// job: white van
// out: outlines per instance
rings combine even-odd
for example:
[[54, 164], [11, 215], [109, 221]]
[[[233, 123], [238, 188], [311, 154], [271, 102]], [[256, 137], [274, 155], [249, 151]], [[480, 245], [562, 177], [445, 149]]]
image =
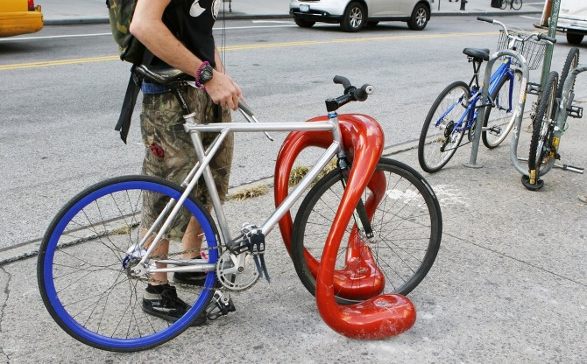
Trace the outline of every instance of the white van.
[[587, 0], [562, 0], [561, 3], [557, 27], [562, 30], [566, 31], [567, 42], [576, 45], [580, 44], [587, 33]]

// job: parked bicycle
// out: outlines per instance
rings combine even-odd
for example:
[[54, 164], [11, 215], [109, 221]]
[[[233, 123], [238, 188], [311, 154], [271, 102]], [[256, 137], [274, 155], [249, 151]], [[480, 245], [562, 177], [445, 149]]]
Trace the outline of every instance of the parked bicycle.
[[547, 82], [538, 106], [536, 115], [533, 121], [533, 130], [530, 145], [528, 163], [529, 173], [522, 177], [522, 183], [530, 190], [539, 190], [545, 184], [541, 178], [553, 168], [558, 168], [577, 173], [584, 173], [584, 168], [564, 164], [558, 165], [554, 163], [561, 158], [559, 152], [560, 140], [568, 128], [567, 117], [583, 118], [583, 108], [573, 105], [574, 97], [574, 87], [576, 78], [579, 73], [587, 71], [587, 65], [579, 65], [579, 49], [571, 48], [567, 57], [561, 73], [560, 82], [558, 78], [558, 73], [553, 71], [548, 75]]
[[508, 6], [509, 4], [510, 9], [515, 10], [520, 10], [523, 4], [523, 0], [502, 0], [500, 8], [503, 10], [505, 10]]
[[[522, 70], [537, 69], [540, 65], [548, 42], [554, 43], [556, 40], [540, 33], [527, 33], [508, 30], [505, 24], [489, 18], [477, 17], [480, 20], [501, 26], [497, 55], [490, 56], [490, 49], [466, 48], [462, 51], [473, 64], [474, 75], [468, 85], [461, 81], [454, 82], [445, 88], [436, 99], [428, 113], [421, 131], [418, 148], [418, 157], [421, 168], [425, 171], [431, 173], [437, 172], [445, 166], [459, 148], [473, 141], [477, 123], [482, 122], [481, 135], [484, 145], [490, 149], [497, 147], [504, 141], [517, 122], [521, 120], [526, 91], [527, 77]], [[488, 99], [484, 99], [482, 89], [479, 84], [479, 71], [484, 61], [488, 61], [485, 80], [488, 88]], [[501, 63], [494, 73], [489, 74], [496, 59], [500, 59]], [[486, 108], [483, 119], [479, 121], [481, 108]], [[468, 143], [462, 143], [465, 133], [468, 137]], [[518, 135], [514, 133], [515, 143], [516, 148]], [[516, 96], [519, 101], [515, 104]]]
[[[211, 321], [231, 311], [229, 293], [250, 288], [262, 277], [269, 278], [264, 258], [265, 238], [278, 222], [287, 225], [290, 209], [309, 187], [297, 213], [292, 257], [300, 275], [309, 291], [316, 294], [319, 308], [327, 308], [330, 315], [340, 315], [341, 326], [363, 325], [355, 336], [368, 337], [371, 325], [380, 324], [371, 337], [385, 337], [409, 328], [415, 319], [411, 303], [401, 296], [382, 293], [408, 293], [418, 285], [433, 264], [440, 245], [442, 230], [441, 210], [431, 187], [415, 170], [394, 160], [379, 157], [383, 148], [381, 129], [375, 120], [363, 115], [337, 115], [337, 109], [352, 101], [365, 101], [374, 88], [368, 85], [355, 89], [346, 78], [336, 77], [335, 82], [344, 85], [344, 95], [327, 101], [328, 116], [305, 123], [259, 123], [249, 108], [241, 103], [240, 110], [249, 123], [199, 124], [185, 103], [181, 105], [185, 114], [185, 130], [190, 133], [199, 161], [180, 187], [156, 177], [128, 176], [109, 179], [88, 188], [68, 202], [54, 219], [44, 237], [38, 257], [38, 282], [44, 304], [53, 318], [69, 335], [88, 345], [111, 351], [137, 351], [157, 346], [179, 335], [204, 311]], [[284, 199], [276, 201], [277, 209], [261, 226], [245, 223], [237, 236], [232, 236], [208, 165], [225, 138], [230, 132], [265, 132], [270, 131], [292, 131], [281, 149], [284, 154], [295, 144], [319, 142], [326, 150], [296, 188], [287, 192], [287, 166], [280, 165], [280, 161], [289, 159], [280, 154], [276, 176], [276, 195]], [[167, 272], [172, 283], [174, 272], [201, 272], [207, 275], [201, 287], [175, 284], [179, 298], [192, 304], [180, 319], [171, 323], [147, 314], [141, 309], [142, 295], [152, 273]], [[182, 260], [179, 244], [170, 244], [169, 253], [162, 257], [152, 254], [176, 219], [194, 218], [202, 228], [202, 259]], [[142, 77], [169, 87], [181, 101], [181, 89], [189, 82], [180, 71], [154, 69], [141, 66], [136, 69]], [[140, 227], [143, 197], [148, 194], [162, 195], [168, 203], [152, 227]], [[202, 177], [209, 191], [216, 219], [212, 219], [207, 210], [190, 196]], [[337, 306], [321, 306], [320, 293], [328, 291], [345, 303], [362, 302], [344, 315], [336, 313]], [[372, 130], [380, 133], [381, 143], [348, 149], [353, 141], [372, 137]], [[380, 147], [379, 154], [365, 153], [374, 169], [371, 177], [362, 170], [362, 150]], [[328, 262], [320, 262], [320, 252], [312, 249], [314, 243], [326, 240], [331, 241], [324, 246]], [[206, 151], [199, 134], [209, 132], [219, 133]], [[337, 169], [318, 179], [320, 173], [333, 157], [337, 160]], [[347, 234], [337, 242], [331, 234], [343, 234], [346, 228]], [[316, 278], [332, 284], [315, 285]], [[282, 234], [290, 240], [290, 233], [282, 228]], [[347, 224], [341, 214], [353, 219]], [[332, 212], [340, 202], [338, 214]], [[361, 182], [365, 187], [354, 190]], [[304, 258], [304, 247], [310, 252]], [[405, 305], [394, 306], [397, 301]]]

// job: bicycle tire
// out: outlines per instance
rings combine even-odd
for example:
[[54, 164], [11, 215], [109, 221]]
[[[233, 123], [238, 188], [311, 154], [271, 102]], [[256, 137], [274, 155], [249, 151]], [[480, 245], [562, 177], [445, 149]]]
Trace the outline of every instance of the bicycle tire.
[[542, 169], [545, 158], [550, 150], [551, 146], [550, 144], [554, 125], [552, 120], [553, 116], [556, 111], [556, 90], [558, 82], [558, 73], [553, 71], [548, 74], [546, 83], [539, 102], [536, 114], [533, 121], [533, 130], [530, 145], [528, 164], [530, 177], [535, 174], [537, 180], [547, 168]]
[[[499, 85], [490, 96], [495, 105], [487, 109], [483, 123], [482, 142], [489, 149], [493, 149], [499, 146], [507, 137], [513, 128], [515, 122], [514, 115], [515, 105], [517, 92], [515, 92], [515, 85], [521, 85], [521, 71], [514, 71], [513, 79], [505, 78], [501, 81]], [[510, 94], [510, 85], [513, 80], [514, 85]], [[512, 100], [512, 105], [509, 105], [510, 96]], [[494, 140], [493, 135], [497, 135]], [[505, 129], [501, 128], [506, 125]], [[490, 116], [494, 117], [490, 120]]]
[[520, 10], [523, 4], [523, 1], [521, 0], [512, 0], [511, 4], [511, 8], [514, 10]]
[[[369, 213], [375, 239], [366, 243], [358, 233], [352, 219], [342, 240], [339, 249], [335, 274], [335, 294], [339, 303], [346, 304], [358, 302], [381, 293], [396, 293], [407, 295], [424, 279], [434, 262], [440, 246], [442, 234], [442, 216], [439, 203], [431, 187], [419, 173], [407, 165], [390, 159], [382, 158], [362, 198]], [[293, 232], [291, 252], [295, 269], [304, 286], [311, 294], [315, 294], [315, 278], [324, 245], [335, 211], [344, 189], [340, 170], [334, 170], [319, 180], [304, 199], [296, 215]], [[357, 259], [340, 261], [341, 255], [351, 254], [349, 246], [351, 239], [357, 252], [366, 253], [374, 259], [377, 269], [370, 270], [382, 275], [385, 285], [378, 287], [369, 286], [371, 275], [360, 278], [363, 260]], [[340, 277], [352, 277], [353, 282], [349, 288], [361, 289], [353, 292], [342, 292]], [[414, 238], [414, 232], [420, 232], [421, 236], [420, 240]], [[387, 209], [394, 209], [389, 216]]]
[[[44, 236], [39, 253], [37, 269], [37, 277], [42, 299], [51, 316], [61, 328], [78, 341], [100, 349], [121, 352], [145, 350], [161, 344], [175, 337], [185, 330], [207, 306], [211, 298], [216, 279], [215, 272], [208, 272], [203, 287], [183, 287], [176, 285], [178, 297], [194, 305], [174, 324], [146, 314], [142, 310], [140, 289], [146, 287], [148, 279], [131, 277], [128, 264], [125, 269], [128, 248], [139, 239], [139, 214], [143, 193], [157, 193], [177, 201], [182, 194], [183, 188], [159, 178], [143, 176], [126, 176], [107, 180], [90, 187], [79, 194], [63, 207], [53, 220]], [[189, 197], [184, 203], [181, 212], [197, 219], [202, 229], [207, 244], [209, 264], [218, 261], [217, 228], [205, 209], [197, 202]]]
[[[468, 85], [461, 81], [456, 81], [447, 86], [438, 96], [428, 113], [422, 128], [419, 140], [418, 149], [418, 158], [421, 168], [428, 173], [433, 173], [438, 171], [444, 167], [452, 157], [458, 148], [463, 138], [466, 127], [463, 127], [461, 131], [455, 129], [455, 120], [459, 120], [462, 115], [467, 112], [467, 103], [469, 99], [470, 93]], [[467, 124], [467, 119], [462, 122]]]
[[[561, 99], [563, 91], [565, 81], [569, 74], [569, 72], [576, 68], [579, 63], [580, 53], [578, 48], [572, 47], [569, 51], [561, 72], [556, 95], [557, 99]], [[573, 90], [575, 85], [574, 81], [571, 90]]]
[[507, 7], [511, 0], [502, 0], [501, 5], [500, 3], [500, 8], [501, 10], [505, 10]]

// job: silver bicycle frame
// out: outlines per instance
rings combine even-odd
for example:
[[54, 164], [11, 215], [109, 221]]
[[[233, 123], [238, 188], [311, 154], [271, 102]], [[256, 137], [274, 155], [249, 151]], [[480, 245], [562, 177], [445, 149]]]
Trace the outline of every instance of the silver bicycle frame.
[[[142, 251], [148, 239], [156, 230], [157, 234], [144, 254], [141, 254], [141, 261], [137, 266], [144, 265], [166, 233], [175, 217], [188, 197], [202, 176], [208, 190], [219, 228], [222, 242], [226, 244], [233, 240], [229, 232], [229, 227], [209, 164], [219, 149], [228, 134], [234, 132], [262, 132], [277, 131], [281, 132], [298, 131], [331, 131], [333, 135], [333, 142], [324, 152], [317, 162], [298, 185], [276, 209], [273, 213], [260, 227], [263, 234], [267, 235], [300, 197], [322, 170], [336, 154], [343, 158], [342, 139], [337, 113], [329, 114], [329, 121], [306, 123], [259, 123], [255, 116], [240, 109], [243, 115], [250, 123], [226, 123], [200, 124], [193, 114], [183, 116], [186, 121], [184, 128], [190, 134], [198, 160], [196, 164], [182, 184], [185, 189], [179, 200], [170, 200], [153, 225], [138, 244], [130, 248], [129, 252]], [[158, 262], [178, 265], [180, 267], [166, 268], [148, 268], [148, 273], [184, 271], [182, 272], [209, 271], [213, 269], [213, 265], [207, 264], [198, 264], [186, 265], [184, 260], [159, 260]], [[220, 133], [205, 151], [200, 134], [211, 132]], [[158, 230], [157, 226], [163, 224]]]

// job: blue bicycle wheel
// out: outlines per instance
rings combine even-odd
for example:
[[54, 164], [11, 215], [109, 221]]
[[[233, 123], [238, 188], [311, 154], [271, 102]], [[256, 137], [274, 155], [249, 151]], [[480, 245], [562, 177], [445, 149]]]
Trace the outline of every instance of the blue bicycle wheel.
[[[37, 274], [40, 291], [45, 305], [54, 320], [70, 335], [85, 344], [105, 350], [126, 352], [148, 349], [166, 342], [183, 332], [206, 308], [213, 294], [216, 278], [214, 270], [208, 272], [202, 287], [175, 285], [178, 297], [191, 306], [176, 322], [169, 322], [143, 312], [143, 294], [149, 280], [148, 274], [138, 275], [130, 270], [140, 259], [127, 252], [146, 231], [140, 226], [143, 201], [154, 201], [144, 197], [157, 195], [157, 201], [178, 200], [182, 192], [181, 188], [158, 178], [142, 176], [127, 176], [108, 180], [93, 186], [80, 193], [58, 213], [45, 234], [39, 253]], [[209, 263], [215, 265], [219, 257], [217, 230], [212, 219], [201, 205], [190, 198], [184, 202], [175, 220], [195, 218], [202, 228], [202, 256]], [[168, 259], [181, 259], [183, 251], [180, 242], [175, 242], [170, 234]], [[171, 282], [173, 275], [169, 273], [168, 277]]]

